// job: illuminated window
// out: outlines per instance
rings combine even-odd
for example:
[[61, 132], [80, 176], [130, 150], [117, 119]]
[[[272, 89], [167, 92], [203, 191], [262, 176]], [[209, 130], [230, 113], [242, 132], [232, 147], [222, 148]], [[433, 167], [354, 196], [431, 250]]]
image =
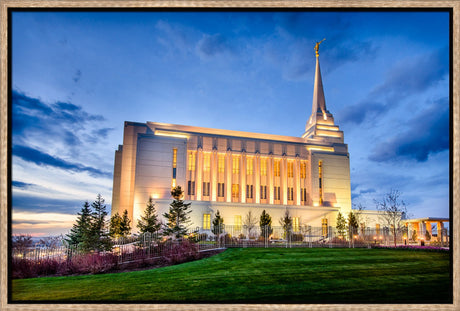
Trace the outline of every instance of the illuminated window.
[[177, 148], [173, 148], [173, 152], [172, 167], [172, 187], [174, 188], [176, 185], [177, 166]]
[[239, 158], [238, 156], [234, 156], [233, 159], [233, 174], [239, 174]]
[[319, 161], [318, 167], [319, 177], [319, 204], [322, 205], [323, 203], [323, 183], [322, 185], [323, 179], [323, 172], [322, 161]]
[[261, 186], [260, 187], [260, 199], [267, 199], [267, 186], [265, 185]]
[[253, 185], [246, 185], [246, 198], [253, 198]]
[[203, 214], [203, 230], [210, 230], [211, 224], [211, 217], [210, 219], [211, 215], [209, 214]]
[[188, 167], [189, 171], [195, 171], [195, 164], [196, 154], [194, 152], [190, 152], [189, 155], [188, 159], [189, 161], [188, 165], [189, 165]]
[[195, 181], [188, 181], [188, 195], [195, 195]]
[[210, 194], [210, 182], [203, 182], [203, 196], [209, 196]]
[[253, 158], [247, 158], [247, 175], [253, 175]]
[[306, 188], [301, 188], [301, 194], [300, 192], [301, 196], [301, 200], [302, 202], [306, 202], [307, 195], [306, 190]]
[[326, 219], [322, 219], [322, 236], [325, 237], [328, 235], [328, 220]]
[[274, 200], [280, 200], [280, 188], [279, 186], [275, 186], [274, 189]]
[[287, 189], [287, 193], [288, 201], [292, 201], [294, 200], [294, 196], [293, 187], [288, 187]]
[[260, 172], [261, 176], [266, 176], [267, 174], [267, 159], [261, 159], [260, 162]]
[[210, 156], [212, 155], [208, 154], [204, 154], [204, 164], [203, 168], [205, 172], [209, 172], [210, 170]]
[[219, 155], [218, 158], [218, 172], [220, 173], [224, 173], [225, 163], [225, 155]]
[[218, 183], [218, 197], [224, 197], [224, 183]]
[[376, 224], [376, 235], [380, 235], [380, 224]]
[[237, 231], [241, 230], [242, 224], [242, 216], [240, 215], [235, 215], [234, 218], [234, 229]]
[[292, 220], [293, 230], [294, 232], [298, 232], [299, 230], [299, 217], [293, 217]]
[[290, 161], [286, 164], [288, 165], [287, 169], [288, 167], [287, 174], [288, 176], [286, 177], [293, 177], [293, 162]]
[[300, 178], [306, 178], [306, 163], [304, 162], [303, 161], [300, 165]]
[[274, 160], [274, 176], [276, 177], [280, 176], [280, 161], [278, 160]]
[[232, 184], [232, 198], [239, 198], [239, 184]]

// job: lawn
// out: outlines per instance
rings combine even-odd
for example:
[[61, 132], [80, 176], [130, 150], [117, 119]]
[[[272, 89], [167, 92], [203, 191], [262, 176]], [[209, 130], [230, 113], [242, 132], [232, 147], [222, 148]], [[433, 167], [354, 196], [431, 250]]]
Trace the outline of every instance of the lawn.
[[337, 249], [321, 248], [317, 249], [301, 248], [288, 249], [284, 248], [235, 248], [205, 259], [173, 266], [143, 271], [81, 276], [22, 279], [12, 280], [12, 302], [147, 302], [196, 303], [200, 302], [219, 303], [452, 303], [452, 285], [450, 277], [449, 254], [436, 252], [378, 249]]

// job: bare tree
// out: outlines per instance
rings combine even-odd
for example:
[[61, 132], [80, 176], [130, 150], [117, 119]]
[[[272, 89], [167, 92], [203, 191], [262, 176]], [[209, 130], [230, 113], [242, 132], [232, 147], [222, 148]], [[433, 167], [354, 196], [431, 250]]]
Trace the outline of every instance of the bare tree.
[[63, 241], [64, 239], [63, 235], [58, 235], [60, 236], [52, 236], [44, 237], [40, 239], [39, 243], [43, 245], [47, 248], [50, 249], [54, 249], [58, 248], [63, 245]]
[[397, 190], [392, 189], [389, 193], [387, 193], [381, 201], [375, 201], [377, 209], [379, 212], [379, 217], [382, 222], [387, 225], [390, 230], [392, 231], [394, 240], [394, 244], [396, 247], [396, 242], [397, 232], [400, 232], [402, 228], [401, 220], [405, 219], [407, 214], [407, 209], [404, 201], [399, 199], [401, 193]]
[[360, 229], [361, 229], [361, 234], [365, 235], [364, 234], [366, 226], [369, 220], [367, 216], [363, 213], [366, 208], [365, 206], [364, 206], [360, 203], [357, 204], [353, 204], [353, 211]]
[[253, 216], [251, 211], [248, 211], [244, 223], [243, 223], [246, 228], [247, 228], [248, 232], [248, 239], [249, 237], [250, 239], [252, 230], [256, 227], [257, 222], [257, 218], [254, 216]]
[[13, 235], [12, 238], [12, 247], [13, 253], [18, 254], [19, 254], [23, 257], [25, 257], [26, 253], [29, 248], [33, 247], [33, 242], [32, 237], [33, 236], [29, 235], [19, 234], [21, 235]]

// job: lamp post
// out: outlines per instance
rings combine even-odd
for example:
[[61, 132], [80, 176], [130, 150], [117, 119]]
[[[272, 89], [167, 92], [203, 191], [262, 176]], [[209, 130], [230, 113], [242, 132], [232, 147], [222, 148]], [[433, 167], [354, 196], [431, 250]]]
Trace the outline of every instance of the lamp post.
[[377, 238], [378, 237], [374, 236], [374, 245], [376, 245], [376, 242]]

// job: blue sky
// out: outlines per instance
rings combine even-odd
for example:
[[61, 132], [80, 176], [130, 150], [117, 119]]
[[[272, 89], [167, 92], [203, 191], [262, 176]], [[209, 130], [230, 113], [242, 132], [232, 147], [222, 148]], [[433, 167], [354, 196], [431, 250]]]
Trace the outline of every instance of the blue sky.
[[380, 199], [392, 189], [398, 189], [413, 217], [449, 217], [449, 15], [445, 12], [267, 12], [13, 12], [12, 17], [12, 154], [13, 232], [40, 235], [67, 233], [85, 200], [93, 201], [100, 192], [110, 209], [114, 152], [122, 141], [123, 121], [151, 121], [301, 137], [311, 110], [315, 62], [314, 43], [326, 37], [320, 48], [320, 60], [327, 107], [344, 133], [350, 156], [352, 196], [353, 202], [374, 210], [374, 199]]

